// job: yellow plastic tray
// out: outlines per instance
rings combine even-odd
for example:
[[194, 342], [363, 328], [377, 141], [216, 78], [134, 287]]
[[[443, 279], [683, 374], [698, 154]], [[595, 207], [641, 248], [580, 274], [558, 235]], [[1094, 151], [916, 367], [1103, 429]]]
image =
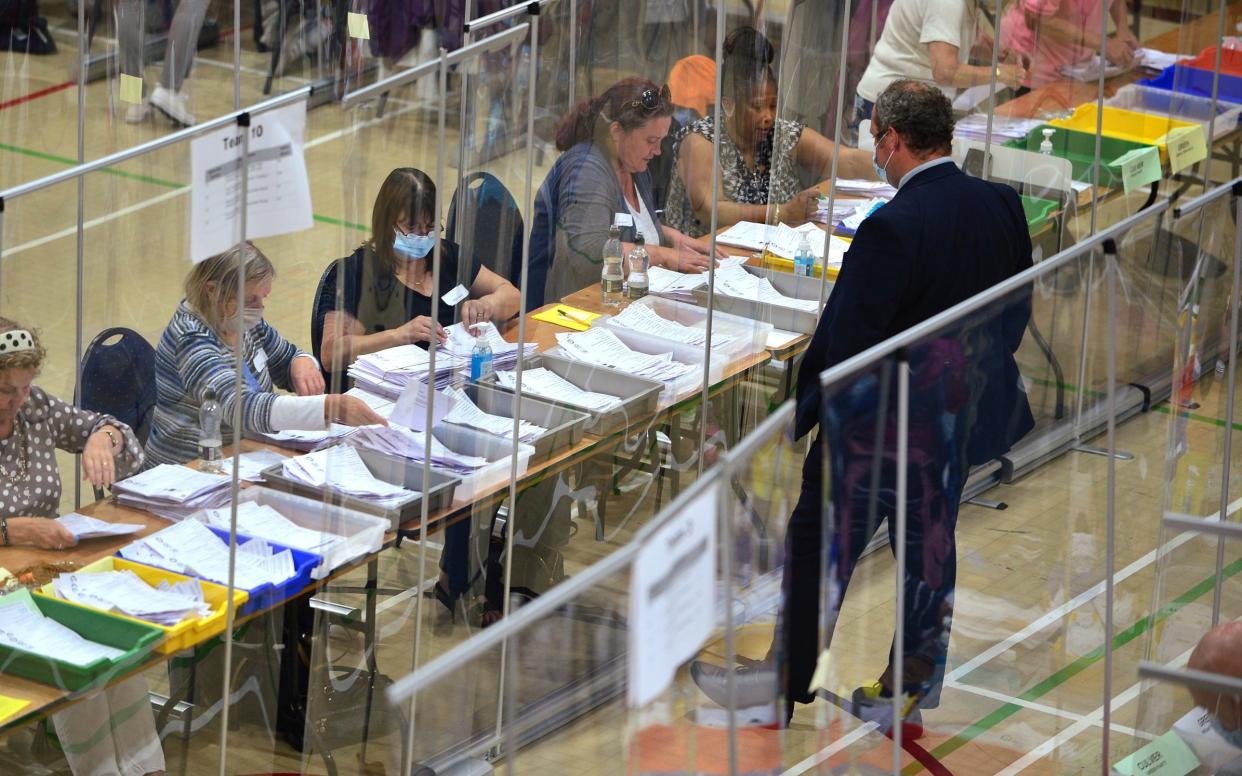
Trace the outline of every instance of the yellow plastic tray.
[[[220, 585], [132, 562], [115, 556], [107, 556], [85, 566], [77, 573], [85, 573], [130, 570], [150, 585], [157, 586], [162, 582], [178, 583], [190, 579], [199, 582], [203, 590], [204, 599], [211, 607], [211, 613], [208, 617], [189, 619], [170, 627], [131, 617], [117, 612], [108, 612], [112, 616], [141, 623], [157, 628], [165, 634], [164, 642], [155, 649], [160, 653], [169, 654], [189, 648], [223, 632], [226, 624], [227, 606], [227, 588]], [[235, 590], [233, 594], [235, 609], [239, 611], [250, 595], [244, 590]], [[53, 584], [49, 583], [37, 590], [36, 594], [59, 599], [54, 592]]]
[[[1202, 129], [1201, 125], [1156, 114], [1146, 113], [1105, 106], [1102, 125], [1102, 135], [1121, 140], [1156, 146], [1159, 150], [1162, 161], [1167, 161], [1167, 134], [1173, 130], [1185, 127], [1194, 127]], [[1048, 121], [1050, 125], [1095, 135], [1097, 125], [1097, 103], [1086, 103], [1076, 107], [1070, 117]]]
[[[788, 273], [794, 273], [794, 262], [790, 259], [784, 258], [771, 253], [765, 250], [761, 259], [763, 268], [775, 270]], [[835, 281], [839, 273], [839, 267], [828, 267], [828, 279]], [[813, 277], [819, 277], [821, 273], [819, 263], [812, 266]]]

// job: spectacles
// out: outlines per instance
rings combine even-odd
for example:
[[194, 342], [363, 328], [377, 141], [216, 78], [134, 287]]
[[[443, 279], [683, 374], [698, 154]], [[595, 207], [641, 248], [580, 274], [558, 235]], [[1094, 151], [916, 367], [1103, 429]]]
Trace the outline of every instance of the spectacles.
[[640, 110], [646, 113], [652, 113], [659, 109], [661, 105], [671, 103], [671, 93], [667, 83], [658, 90], [649, 88], [643, 91], [638, 99], [633, 100], [629, 102], [630, 107], [636, 110]]
[[[422, 237], [430, 235], [434, 227], [432, 224], [424, 224], [415, 226], [411, 228], [405, 227], [402, 223], [398, 222], [394, 227], [395, 230], [404, 236], [408, 236], [413, 235]], [[441, 231], [444, 229], [441, 225]]]

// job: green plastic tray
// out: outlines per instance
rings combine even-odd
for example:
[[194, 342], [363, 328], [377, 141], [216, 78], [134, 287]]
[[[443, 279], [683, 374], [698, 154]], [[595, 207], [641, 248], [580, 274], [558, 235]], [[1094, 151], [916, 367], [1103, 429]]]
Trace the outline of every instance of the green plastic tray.
[[1052, 213], [1058, 206], [1057, 202], [1041, 198], [1024, 195], [1019, 195], [1030, 232], [1034, 233], [1044, 226]]
[[146, 659], [164, 635], [158, 628], [134, 620], [124, 619], [66, 601], [40, 596], [33, 596], [25, 589], [0, 598], [0, 605], [23, 606], [22, 599], [30, 600], [43, 614], [95, 642], [123, 650], [125, 654], [114, 660], [102, 659], [80, 666], [0, 644], [0, 673], [9, 674], [66, 690], [75, 691], [106, 683], [131, 669]]
[[[1008, 141], [1005, 146], [1031, 151], [1038, 152], [1043, 139], [1042, 130], [1050, 127], [1056, 130], [1052, 138], [1054, 156], [1065, 158], [1071, 161], [1073, 178], [1078, 181], [1091, 183], [1096, 139], [1096, 135], [1044, 124], [1030, 130], [1026, 138]], [[1110, 167], [1111, 162], [1132, 150], [1151, 145], [1109, 137], [1100, 137], [1101, 165], [1098, 184], [1103, 187], [1120, 187], [1122, 183], [1120, 167]]]

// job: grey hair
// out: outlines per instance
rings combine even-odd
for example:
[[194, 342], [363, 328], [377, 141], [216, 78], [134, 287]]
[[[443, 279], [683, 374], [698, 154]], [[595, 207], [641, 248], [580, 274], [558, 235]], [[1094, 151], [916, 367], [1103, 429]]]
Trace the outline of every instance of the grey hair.
[[925, 155], [937, 152], [947, 153], [951, 151], [954, 125], [952, 106], [945, 94], [934, 84], [908, 79], [902, 79], [893, 82], [880, 94], [875, 103], [875, 124], [874, 131], [877, 138], [890, 128], [895, 129], [915, 154]]

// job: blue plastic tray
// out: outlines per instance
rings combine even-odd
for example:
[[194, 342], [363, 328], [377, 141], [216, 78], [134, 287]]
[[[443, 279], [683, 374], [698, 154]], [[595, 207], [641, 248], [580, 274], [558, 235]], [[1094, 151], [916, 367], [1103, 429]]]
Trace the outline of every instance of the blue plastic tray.
[[[248, 590], [249, 600], [237, 611], [240, 616], [256, 611], [273, 607], [291, 598], [312, 583], [312, 571], [321, 563], [322, 559], [319, 555], [268, 541], [269, 546], [278, 552], [288, 548], [292, 554], [296, 574], [279, 584], [268, 583]], [[212, 526], [205, 526], [225, 542], [229, 541], [229, 533]], [[252, 541], [250, 537], [238, 534], [238, 547]]]
[[[1213, 72], [1180, 65], [1174, 65], [1167, 68], [1154, 78], [1137, 81], [1141, 85], [1204, 97], [1211, 97]], [[1242, 103], [1242, 77], [1221, 73], [1219, 84], [1218, 99], [1229, 102]]]

